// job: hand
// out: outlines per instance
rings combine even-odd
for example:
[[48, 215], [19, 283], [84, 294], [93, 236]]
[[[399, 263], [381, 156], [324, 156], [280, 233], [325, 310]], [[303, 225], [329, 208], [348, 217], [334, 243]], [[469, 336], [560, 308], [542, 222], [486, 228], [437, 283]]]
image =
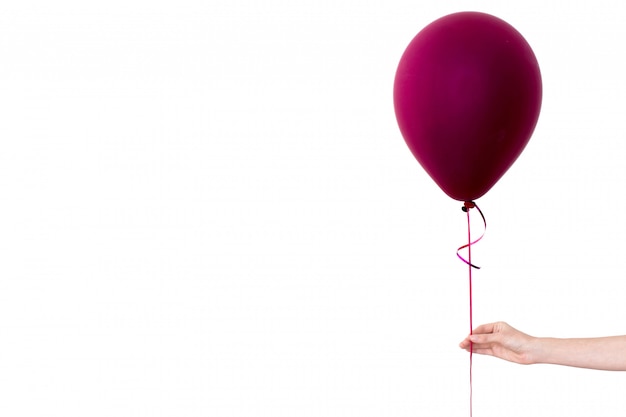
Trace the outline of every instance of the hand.
[[535, 363], [533, 356], [533, 348], [536, 338], [521, 332], [504, 322], [497, 322], [478, 326], [467, 338], [460, 343], [460, 347], [470, 352], [470, 345], [472, 351], [476, 353], [494, 356], [508, 361], [520, 364], [530, 364]]

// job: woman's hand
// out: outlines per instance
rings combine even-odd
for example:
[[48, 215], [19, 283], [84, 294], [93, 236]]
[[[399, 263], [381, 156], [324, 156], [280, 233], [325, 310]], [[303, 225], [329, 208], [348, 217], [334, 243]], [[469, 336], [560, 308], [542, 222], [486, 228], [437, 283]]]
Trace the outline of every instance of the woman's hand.
[[520, 364], [531, 364], [536, 362], [533, 354], [535, 347], [537, 338], [533, 337], [521, 332], [504, 322], [495, 322], [481, 325], [474, 329], [472, 334], [467, 336], [460, 344], [461, 348], [470, 351], [470, 345], [473, 352], [480, 354], [491, 355], [509, 361]]

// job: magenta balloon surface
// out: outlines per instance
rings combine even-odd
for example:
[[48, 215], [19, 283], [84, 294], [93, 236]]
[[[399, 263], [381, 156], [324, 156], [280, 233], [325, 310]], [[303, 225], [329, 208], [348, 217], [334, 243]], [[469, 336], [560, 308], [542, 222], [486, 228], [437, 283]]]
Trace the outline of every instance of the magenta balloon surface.
[[397, 69], [394, 85], [394, 105], [399, 128], [413, 155], [436, 183], [451, 198], [462, 201], [474, 200], [486, 194], [517, 159], [527, 144], [535, 128], [541, 108], [542, 86], [540, 70], [535, 56], [530, 46], [518, 31], [503, 20], [487, 14], [475, 12], [462, 12], [443, 17], [431, 23], [418, 33], [405, 50]]

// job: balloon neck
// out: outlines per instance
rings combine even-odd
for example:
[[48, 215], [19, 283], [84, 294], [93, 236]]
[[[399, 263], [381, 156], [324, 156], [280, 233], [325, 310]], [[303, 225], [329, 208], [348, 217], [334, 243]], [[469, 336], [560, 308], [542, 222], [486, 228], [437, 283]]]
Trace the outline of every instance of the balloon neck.
[[476, 205], [473, 201], [465, 201], [463, 206], [462, 209], [463, 212], [466, 212], [471, 209], [477, 206]]

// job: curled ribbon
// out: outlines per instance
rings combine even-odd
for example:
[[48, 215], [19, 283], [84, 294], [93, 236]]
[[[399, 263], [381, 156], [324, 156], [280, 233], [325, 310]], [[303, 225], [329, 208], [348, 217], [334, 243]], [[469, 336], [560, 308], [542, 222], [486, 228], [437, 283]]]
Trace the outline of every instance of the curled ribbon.
[[[471, 251], [470, 246], [475, 244], [481, 240], [484, 236], [487, 226], [485, 217], [481, 210], [475, 202], [465, 202], [462, 210], [467, 213], [468, 219], [468, 243], [462, 246], [457, 249], [457, 255], [459, 259], [460, 259], [468, 265], [476, 269], [480, 269], [480, 267], [475, 265], [471, 263]], [[472, 241], [469, 233], [470, 229], [469, 222], [469, 209], [476, 208], [480, 215], [483, 221], [484, 227], [483, 232], [480, 237], [473, 241]], [[460, 253], [460, 251], [468, 247], [468, 258], [470, 259], [465, 259]]]
[[[486, 220], [480, 208], [472, 201], [464, 203], [462, 210], [467, 213], [467, 225], [468, 243], [462, 246], [457, 249], [457, 256], [468, 265], [469, 275], [469, 310], [470, 334], [473, 334], [473, 314], [472, 291], [472, 268], [479, 269], [481, 268], [472, 263], [471, 254], [471, 246], [480, 241], [484, 236], [486, 229]], [[479, 238], [473, 241], [471, 240], [470, 217], [470, 209], [476, 208], [480, 214], [484, 224], [483, 232]], [[472, 399], [473, 395], [472, 388], [472, 367], [473, 347], [473, 343], [470, 341], [470, 364], [469, 368], [470, 390], [470, 417], [472, 417]], [[459, 252], [467, 247], [468, 250], [468, 260], [462, 257]]]

